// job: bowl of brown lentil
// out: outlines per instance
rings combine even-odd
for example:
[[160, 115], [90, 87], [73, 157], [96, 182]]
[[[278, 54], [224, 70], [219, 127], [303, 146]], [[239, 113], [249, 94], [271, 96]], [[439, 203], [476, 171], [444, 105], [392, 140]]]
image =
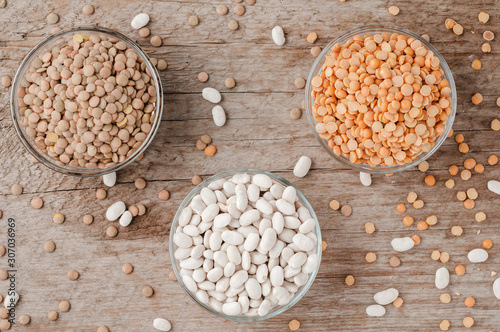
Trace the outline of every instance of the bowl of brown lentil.
[[374, 173], [391, 173], [405, 170], [417, 165], [435, 153], [450, 133], [456, 112], [457, 99], [455, 84], [451, 71], [443, 57], [431, 44], [415, 33], [402, 28], [379, 26], [364, 26], [350, 31], [329, 43], [316, 60], [310, 72], [306, 88], [306, 108], [308, 120], [315, 137], [330, 155], [343, 164], [360, 171]]
[[116, 171], [137, 160], [151, 143], [160, 124], [163, 106], [163, 92], [158, 72], [145, 52], [133, 41], [121, 33], [106, 28], [92, 26], [66, 29], [50, 35], [37, 44], [25, 57], [16, 74], [11, 92], [11, 113], [16, 131], [22, 143], [32, 156], [47, 167], [62, 173], [77, 176], [97, 176]]

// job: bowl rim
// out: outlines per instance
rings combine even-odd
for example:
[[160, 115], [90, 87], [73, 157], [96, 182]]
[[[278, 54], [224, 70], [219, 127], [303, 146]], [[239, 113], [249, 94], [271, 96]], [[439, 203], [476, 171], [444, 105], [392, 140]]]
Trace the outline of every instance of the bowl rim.
[[[127, 166], [138, 158], [147, 148], [153, 140], [157, 132], [160, 125], [163, 112], [163, 90], [161, 80], [156, 67], [152, 64], [151, 59], [147, 54], [135, 41], [118, 31], [108, 28], [97, 26], [77, 26], [61, 30], [45, 37], [36, 44], [26, 55], [21, 62], [14, 77], [10, 95], [10, 105], [11, 117], [18, 137], [25, 148], [30, 154], [42, 164], [50, 169], [63, 174], [79, 177], [92, 177], [105, 175], [119, 170]], [[155, 109], [156, 113], [154, 121], [150, 132], [143, 143], [137, 149], [134, 153], [121, 162], [106, 168], [98, 168], [88, 169], [83, 167], [71, 168], [64, 166], [57, 165], [54, 158], [50, 157], [28, 142], [25, 132], [18, 121], [17, 91], [21, 80], [27, 66], [37, 54], [40, 49], [48, 43], [71, 33], [77, 32], [101, 33], [116, 38], [121, 39], [141, 57], [145, 60], [146, 67], [150, 72], [157, 91], [157, 99]]]
[[[367, 25], [352, 29], [340, 35], [327, 44], [315, 61], [309, 73], [305, 91], [305, 100], [307, 117], [309, 125], [315, 137], [326, 151], [335, 159], [348, 167], [362, 172], [386, 174], [403, 171], [415, 166], [432, 156], [442, 145], [451, 131], [456, 114], [457, 106], [457, 96], [456, 87], [452, 72], [445, 59], [434, 46], [415, 33], [404, 28], [393, 25]], [[312, 105], [313, 101], [310, 94], [312, 89], [311, 82], [312, 78], [322, 71], [322, 67], [325, 57], [330, 51], [332, 46], [338, 43], [344, 43], [349, 39], [358, 34], [369, 33], [373, 34], [382, 32], [399, 33], [403, 33], [420, 41], [429, 50], [433, 52], [440, 61], [440, 68], [443, 70], [444, 76], [449, 82], [450, 87], [452, 91], [451, 96], [451, 113], [449, 114], [445, 123], [445, 130], [437, 139], [429, 152], [419, 154], [420, 157], [407, 164], [392, 166], [371, 166], [367, 164], [353, 164], [345, 156], [337, 156], [328, 146], [327, 141], [321, 138], [315, 129], [316, 122], [312, 115]]]
[[[169, 254], [172, 268], [179, 284], [188, 297], [202, 308], [214, 315], [226, 319], [241, 322], [252, 322], [259, 321], [274, 317], [282, 313], [290, 308], [298, 302], [307, 292], [315, 281], [318, 272], [321, 264], [322, 252], [322, 241], [320, 225], [316, 214], [310, 203], [299, 189], [287, 180], [278, 175], [264, 170], [249, 168], [236, 168], [218, 173], [206, 179], [190, 191], [190, 192], [182, 201], [177, 210], [171, 225], [169, 237]], [[316, 230], [317, 242], [316, 253], [320, 259], [317, 267], [309, 276], [307, 281], [297, 292], [291, 301], [287, 304], [280, 307], [264, 316], [230, 316], [217, 311], [208, 305], [201, 303], [191, 291], [189, 291], [182, 280], [178, 265], [179, 260], [175, 259], [175, 245], [173, 239], [178, 223], [178, 219], [184, 208], [188, 206], [194, 196], [211, 183], [222, 178], [229, 178], [234, 175], [241, 173], [247, 173], [252, 175], [259, 174], [264, 174], [281, 184], [294, 187], [296, 189], [299, 200], [307, 209], [316, 223]]]

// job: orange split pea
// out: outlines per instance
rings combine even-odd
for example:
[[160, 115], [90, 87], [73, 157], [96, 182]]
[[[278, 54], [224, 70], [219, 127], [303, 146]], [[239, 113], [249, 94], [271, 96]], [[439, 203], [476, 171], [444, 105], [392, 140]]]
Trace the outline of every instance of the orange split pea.
[[482, 245], [484, 249], [489, 249], [491, 248], [493, 244], [492, 240], [488, 238], [488, 239], [483, 240]]
[[469, 296], [465, 298], [464, 303], [466, 307], [471, 308], [475, 305], [476, 302], [474, 298], [475, 297]]
[[399, 204], [398, 204], [396, 208], [397, 212], [401, 213], [405, 213], [406, 212], [406, 208], [405, 204], [401, 203]]
[[475, 201], [469, 198], [464, 201], [464, 207], [467, 209], [473, 209], [475, 206]]
[[411, 238], [414, 242], [416, 246], [417, 245], [420, 244], [421, 240], [421, 239], [419, 235], [412, 235]]
[[421, 221], [417, 223], [417, 229], [419, 230], [423, 230], [421, 231], [428, 229], [429, 226], [427, 222], [425, 221]]
[[432, 175], [427, 175], [425, 178], [425, 183], [429, 186], [434, 186], [436, 182], [436, 180], [434, 176]]
[[459, 169], [458, 166], [454, 165], [452, 165], [449, 167], [449, 171], [450, 175], [454, 176], [458, 174]]
[[464, 161], [464, 167], [469, 170], [473, 169], [476, 165], [477, 164], [476, 160], [472, 159], [474, 158], [469, 158]]
[[406, 215], [408, 216], [403, 217], [403, 224], [408, 227], [410, 227], [414, 222], [414, 218], [410, 216]]
[[204, 150], [205, 154], [208, 156], [213, 156], [216, 152], [216, 147], [213, 145], [208, 145]]
[[495, 155], [490, 155], [488, 158], [488, 164], [492, 166], [497, 164], [498, 162], [498, 157]]
[[289, 328], [291, 331], [295, 331], [299, 329], [300, 327], [300, 322], [297, 320], [295, 319], [289, 322]]
[[455, 268], [455, 272], [457, 275], [458, 276], [463, 276], [465, 273], [465, 267], [462, 265], [457, 265]]

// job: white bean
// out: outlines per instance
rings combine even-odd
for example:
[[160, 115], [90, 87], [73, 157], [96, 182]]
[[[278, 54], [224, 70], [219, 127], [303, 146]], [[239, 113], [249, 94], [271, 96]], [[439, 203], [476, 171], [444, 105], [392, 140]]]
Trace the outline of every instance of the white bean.
[[281, 286], [283, 285], [284, 279], [284, 272], [282, 267], [280, 266], [274, 266], [270, 272], [270, 279], [272, 286], [276, 287]]
[[238, 288], [242, 286], [248, 279], [248, 274], [246, 270], [239, 270], [232, 275], [230, 279], [230, 287], [234, 288]]
[[182, 260], [180, 263], [180, 267], [186, 269], [190, 269], [192, 270], [197, 268], [203, 265], [204, 261], [202, 258], [195, 259], [193, 258], [189, 258]]
[[266, 200], [263, 198], [261, 198], [257, 200], [256, 205], [257, 210], [261, 212], [262, 214], [267, 215], [271, 215], [273, 212], [273, 208], [271, 204]]
[[187, 289], [193, 293], [197, 291], [198, 287], [197, 284], [191, 276], [185, 275], [182, 278], [182, 280]]
[[487, 186], [490, 191], [499, 195], [500, 195], [500, 181], [493, 180], [489, 180], [491, 181], [488, 181]]
[[250, 209], [242, 213], [240, 218], [239, 221], [240, 225], [243, 226], [247, 226], [252, 224], [258, 220], [259, 220], [261, 216], [258, 210], [254, 209]]
[[201, 198], [206, 205], [209, 206], [209, 205], [217, 203], [217, 198], [215, 194], [212, 190], [207, 187], [201, 189], [200, 194]]
[[215, 228], [222, 228], [230, 224], [231, 220], [231, 215], [228, 213], [224, 213], [217, 215], [214, 219], [213, 224]]
[[301, 233], [297, 233], [293, 238], [293, 243], [299, 247], [299, 249], [306, 252], [311, 250], [315, 248], [315, 244], [312, 239], [311, 239], [307, 236]]
[[488, 253], [486, 250], [479, 248], [478, 248], [470, 251], [467, 256], [470, 262], [474, 263], [478, 263], [485, 262], [488, 258]]
[[221, 267], [215, 267], [207, 273], [207, 279], [210, 281], [215, 283], [216, 282], [222, 277], [223, 273], [223, 271]]
[[236, 269], [235, 263], [229, 262], [225, 265], [224, 270], [224, 276], [227, 277], [231, 277], [234, 273]]
[[258, 309], [258, 315], [262, 317], [267, 315], [270, 310], [271, 310], [272, 306], [271, 302], [269, 300], [265, 299], [265, 301], [264, 299]]
[[371, 185], [372, 182], [371, 175], [370, 173], [362, 172], [360, 172], [360, 181], [362, 184], [362, 185], [367, 187]]
[[236, 245], [236, 246], [242, 244], [244, 240], [244, 236], [236, 231], [232, 231], [226, 230], [228, 231], [224, 231], [221, 236], [223, 240], [229, 244]]
[[235, 263], [233, 264], [237, 265], [241, 264], [241, 256], [240, 252], [236, 246], [232, 245], [229, 245], [227, 249], [227, 256], [230, 262]]
[[219, 91], [213, 88], [207, 87], [202, 90], [202, 97], [206, 100], [212, 103], [219, 103], [221, 100], [221, 95]]
[[107, 210], [106, 213], [106, 219], [110, 221], [114, 221], [116, 220], [125, 212], [126, 208], [125, 203], [121, 202], [123, 201], [118, 201], [110, 206]]
[[310, 274], [318, 267], [319, 263], [319, 257], [317, 254], [313, 254], [308, 257], [306, 262], [302, 267], [302, 272], [308, 274]]
[[391, 242], [391, 244], [394, 250], [399, 252], [403, 252], [411, 249], [414, 247], [415, 243], [411, 237], [405, 237], [403, 238], [394, 238]]
[[399, 295], [399, 291], [394, 288], [390, 288], [383, 291], [381, 291], [375, 294], [374, 297], [375, 302], [381, 305], [386, 305], [391, 303], [395, 301]]
[[285, 228], [292, 229], [299, 229], [299, 228], [301, 224], [300, 220], [298, 218], [291, 216], [285, 216], [284, 219], [284, 224]]
[[214, 251], [218, 251], [220, 248], [222, 244], [222, 237], [220, 232], [213, 232], [210, 237], [209, 240], [209, 245], [210, 249]]
[[229, 303], [224, 303], [222, 306], [222, 310], [224, 314], [231, 316], [236, 316], [240, 314], [241, 312], [241, 307], [240, 303], [236, 302], [233, 302]]
[[190, 248], [192, 245], [193, 244], [192, 239], [191, 237], [184, 233], [175, 233], [173, 239], [174, 239], [174, 243], [179, 247], [184, 248]]
[[218, 205], [216, 204], [210, 204], [204, 209], [201, 215], [201, 218], [203, 222], [208, 222], [213, 220], [218, 214], [220, 210]]
[[268, 272], [269, 274], [268, 268], [266, 264], [262, 264], [257, 268], [256, 275], [256, 280], [260, 283], [262, 283], [266, 281], [268, 277]]
[[296, 253], [289, 259], [288, 264], [293, 268], [299, 268], [304, 265], [308, 258], [307, 254], [306, 254], [302, 252], [297, 252], [299, 253]]
[[366, 312], [368, 316], [377, 317], [381, 317], [385, 315], [386, 311], [386, 309], [382, 306], [377, 304], [375, 305], [371, 305], [366, 308]]
[[288, 216], [286, 215], [291, 215], [296, 212], [295, 209], [294, 205], [283, 199], [279, 199], [276, 201], [276, 205], [278, 209], [283, 215]]
[[294, 175], [301, 178], [306, 176], [311, 166], [312, 162], [311, 158], [307, 156], [302, 156], [298, 161], [295, 166], [293, 172]]
[[316, 223], [314, 219], [309, 219], [304, 222], [303, 222], [299, 228], [299, 232], [303, 234], [306, 234], [312, 232], [316, 225]]
[[149, 15], [145, 13], [140, 13], [134, 17], [131, 23], [132, 28], [137, 30], [147, 25], [150, 19]]
[[250, 299], [256, 299], [254, 300], [260, 299], [261, 295], [262, 292], [260, 283], [254, 278], [249, 278], [245, 284], [245, 288], [247, 292]]
[[132, 221], [133, 217], [131, 212], [129, 211], [125, 211], [121, 216], [119, 220], [119, 224], [123, 227], [127, 227]]
[[158, 330], [161, 331], [166, 331], [164, 332], [170, 331], [171, 327], [171, 323], [167, 320], [163, 318], [155, 318], [153, 322], [153, 327]]
[[259, 187], [256, 185], [252, 183], [253, 184], [249, 184], [247, 188], [247, 196], [249, 201], [252, 202], [257, 202], [258, 198], [259, 200], [260, 191]]
[[500, 299], [500, 278], [497, 278], [493, 284], [493, 290], [494, 294], [497, 299]]
[[267, 228], [264, 232], [259, 245], [260, 250], [266, 253], [271, 249], [272, 249], [275, 244], [277, 239], [277, 235], [276, 231], [272, 228]]
[[268, 190], [273, 184], [273, 182], [269, 176], [265, 174], [255, 174], [252, 179], [252, 183], [264, 190]]
[[219, 104], [212, 109], [212, 112], [213, 120], [216, 126], [221, 127], [225, 124], [226, 120], [226, 115], [224, 110]]
[[116, 172], [113, 172], [103, 175], [103, 182], [106, 186], [111, 187], [112, 187], [115, 185], [116, 181]]
[[290, 292], [284, 287], [274, 287], [272, 293], [274, 296], [278, 301], [277, 305], [282, 305], [287, 304], [290, 300]]
[[192, 213], [193, 211], [191, 207], [188, 206], [184, 208], [179, 216], [178, 222], [180, 226], [185, 226], [190, 222], [192, 215]]
[[294, 204], [297, 196], [296, 190], [293, 186], [289, 186], [285, 188], [282, 194], [282, 198], [291, 203]]
[[270, 189], [270, 192], [275, 199], [277, 199], [282, 198], [283, 190], [284, 192], [284, 187], [280, 184], [276, 184], [278, 183], [274, 184], [273, 184]]
[[436, 271], [435, 280], [435, 284], [438, 289], [443, 289], [447, 287], [449, 283], [450, 276], [449, 272], [446, 267], [441, 267]]
[[279, 26], [275, 26], [272, 30], [272, 38], [275, 44], [279, 46], [281, 46], [285, 44], [285, 38], [283, 29]]

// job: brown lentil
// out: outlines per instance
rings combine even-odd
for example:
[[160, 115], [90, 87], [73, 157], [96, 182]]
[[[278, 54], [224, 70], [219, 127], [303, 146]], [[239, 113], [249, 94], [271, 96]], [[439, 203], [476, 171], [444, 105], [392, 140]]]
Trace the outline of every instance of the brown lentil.
[[299, 329], [300, 327], [300, 322], [298, 320], [294, 319], [289, 322], [289, 328], [291, 331], [295, 331]]
[[396, 267], [400, 266], [401, 262], [399, 258], [396, 256], [392, 256], [389, 260], [389, 265], [392, 267]]
[[168, 66], [167, 62], [165, 60], [161, 59], [160, 61], [159, 59], [157, 66], [156, 66], [158, 70], [165, 70]]
[[424, 202], [421, 200], [417, 200], [413, 203], [413, 207], [416, 209], [420, 209], [424, 207]]
[[312, 44], [316, 41], [318, 37], [316, 32], [310, 32], [307, 37], [307, 39], [306, 37], [307, 42]]
[[256, 3], [256, 0], [246, 0], [246, 2], [247, 4], [252, 6], [253, 5]]
[[375, 226], [372, 222], [369, 222], [365, 223], [365, 229], [366, 233], [371, 234], [375, 232]]
[[20, 316], [18, 322], [22, 325], [26, 325], [30, 323], [31, 317], [28, 315], [24, 314]]
[[138, 32], [139, 36], [143, 38], [145, 38], [149, 36], [150, 34], [150, 29], [147, 27], [143, 27], [138, 30]]
[[43, 247], [46, 252], [50, 253], [54, 252], [56, 247], [55, 248], [55, 243], [52, 241], [49, 241], [45, 242], [45, 243]]
[[354, 284], [355, 280], [353, 276], [352, 275], [348, 275], [345, 279], [345, 283], [349, 286], [352, 286]]
[[198, 175], [194, 175], [191, 180], [193, 185], [197, 186], [198, 185], [203, 181], [201, 177]]
[[470, 179], [472, 175], [472, 174], [468, 169], [464, 169], [464, 171], [463, 169], [460, 175], [462, 179], [462, 180], [466, 181]]
[[500, 120], [496, 119], [495, 119], [493, 120], [492, 120], [491, 124], [491, 128], [495, 131], [496, 131], [500, 130]]
[[440, 252], [436, 250], [432, 252], [431, 257], [432, 259], [436, 261], [439, 260], [440, 256]]
[[473, 209], [475, 207], [475, 203], [474, 200], [470, 199], [466, 199], [464, 202], [464, 207], [467, 209]]
[[492, 247], [493, 243], [491, 239], [485, 239], [484, 241], [483, 239], [482, 245], [484, 249], [490, 249]]
[[450, 258], [449, 254], [446, 252], [441, 252], [440, 257], [440, 261], [444, 263], [448, 262]]
[[112, 238], [116, 236], [118, 234], [118, 230], [115, 226], [111, 225], [106, 229], [106, 234], [107, 236]]
[[217, 5], [216, 10], [217, 14], [222, 16], [227, 14], [228, 10], [227, 6], [220, 4], [221, 5]]
[[204, 150], [205, 154], [208, 156], [213, 156], [216, 152], [216, 147], [213, 145], [208, 145]]
[[85, 15], [92, 15], [94, 12], [94, 7], [92, 5], [88, 4], [87, 4], [83, 6], [82, 11]]
[[143, 204], [139, 204], [137, 205], [138, 211], [138, 215], [141, 216], [145, 214], [146, 212], [146, 208]]
[[484, 12], [480, 12], [478, 15], [478, 20], [482, 23], [487, 23], [489, 19], [489, 14]]
[[69, 302], [69, 301], [64, 300], [62, 301], [58, 304], [59, 311], [60, 309], [63, 312], [68, 312], [70, 310], [71, 306]]
[[400, 11], [399, 7], [395, 6], [390, 6], [388, 10], [389, 13], [394, 16], [398, 15]]
[[0, 318], [5, 319], [9, 317], [9, 311], [10, 313], [9, 309], [5, 308], [6, 307], [1, 307], [0, 310]]
[[336, 200], [332, 200], [331, 202], [330, 200], [329, 207], [334, 210], [338, 210], [340, 207], [340, 203]]
[[473, 326], [474, 325], [474, 321], [472, 317], [465, 317], [463, 320], [463, 325], [467, 328], [469, 328]]
[[455, 181], [453, 179], [449, 179], [445, 182], [445, 186], [450, 189], [452, 189], [455, 185]]
[[466, 193], [463, 191], [458, 191], [457, 194], [457, 199], [460, 201], [465, 201], [465, 200], [467, 197]]
[[472, 68], [476, 70], [479, 70], [481, 67], [481, 61], [476, 59], [476, 61], [475, 59], [472, 63]]
[[457, 265], [455, 268], [455, 273], [459, 276], [463, 276], [465, 273], [465, 267], [462, 265]]
[[177, 279], [175, 275], [175, 273], [172, 269], [169, 273], [169, 279], [172, 281], [177, 281]]
[[122, 272], [126, 274], [129, 274], [133, 272], [133, 266], [129, 263], [125, 263], [122, 267]]
[[162, 45], [162, 41], [161, 37], [157, 36], [159, 35], [155, 35], [151, 37], [150, 42], [152, 46], [157, 47], [158, 47]]
[[491, 31], [484, 31], [483, 36], [483, 38], [487, 41], [492, 41], [494, 38], [495, 37], [493, 32]]
[[239, 26], [238, 22], [236, 20], [232, 19], [228, 22], [228, 28], [233, 31], [237, 30]]
[[426, 172], [429, 168], [429, 163], [426, 161], [421, 162], [418, 166], [418, 169], [422, 172]]
[[491, 52], [491, 45], [488, 43], [483, 43], [481, 47], [481, 49], [483, 53], [487, 53]]
[[431, 175], [427, 175], [425, 178], [425, 183], [429, 186], [434, 186], [436, 182], [436, 181], [435, 177]]
[[199, 24], [199, 20], [198, 16], [193, 16], [195, 15], [188, 17], [188, 23], [192, 26], [197, 26]]
[[483, 212], [477, 212], [475, 215], [475, 219], [477, 222], [481, 222], [485, 220], [486, 218], [486, 214]]
[[161, 200], [165, 201], [169, 199], [170, 195], [168, 191], [166, 190], [161, 190], [158, 195], [158, 198]]
[[65, 221], [65, 217], [64, 215], [60, 213], [56, 213], [56, 215], [55, 213], [52, 219], [54, 223], [59, 224], [63, 223]]
[[423, 37], [421, 38], [428, 42], [430, 42], [430, 36], [428, 34], [424, 34], [420, 36]]
[[44, 203], [42, 198], [38, 197], [33, 197], [31, 201], [31, 206], [35, 209], [40, 209], [42, 208]]
[[294, 80], [294, 86], [298, 89], [303, 89], [305, 87], [306, 83], [305, 79], [304, 79], [300, 77]]
[[134, 183], [136, 188], [140, 190], [144, 189], [145, 188], [147, 184], [145, 180], [142, 178], [137, 178]]
[[202, 135], [200, 139], [201, 139], [202, 142], [206, 144], [210, 144], [212, 141], [212, 137], [207, 134], [203, 134], [205, 135]]
[[5, 330], [9, 330], [11, 326], [11, 325], [10, 321], [6, 319], [2, 319], [0, 322], [0, 330], [5, 331]]
[[243, 5], [237, 4], [239, 5], [235, 5], [233, 9], [234, 14], [239, 15], [237, 16], [242, 16], [245, 12], [245, 7]]
[[49, 320], [54, 321], [58, 319], [58, 312], [54, 310], [52, 310], [48, 312], [47, 316]]
[[[4, 255], [6, 251], [6, 250], [5, 246], [1, 245], [0, 246], [0, 257], [4, 256]], [[1, 299], [0, 301], [1, 303]]]
[[226, 88], [231, 89], [235, 87], [236, 83], [234, 79], [235, 78], [228, 77], [230, 78], [226, 78], [224, 83]]
[[453, 226], [451, 229], [452, 234], [455, 236], [461, 236], [463, 232], [463, 230], [461, 226]]
[[399, 204], [398, 204], [396, 208], [397, 212], [401, 213], [405, 213], [406, 212], [406, 208], [405, 204], [401, 203]]
[[368, 252], [365, 257], [365, 258], [368, 263], [372, 263], [376, 261], [377, 257], [375, 253], [369, 252]]
[[72, 281], [74, 281], [78, 279], [79, 277], [79, 273], [75, 270], [69, 270], [67, 274], [67, 278]]
[[402, 306], [404, 302], [404, 300], [402, 298], [398, 297], [397, 299], [393, 301], [393, 305], [398, 308]]
[[467, 194], [468, 198], [469, 198], [474, 200], [478, 198], [478, 193], [476, 189], [474, 188], [470, 188], [467, 190]]
[[352, 208], [351, 206], [346, 204], [341, 207], [341, 214], [347, 217], [351, 215], [352, 213]]
[[97, 199], [102, 200], [106, 198], [107, 194], [106, 190], [105, 190], [101, 188], [100, 188], [96, 190], [96, 197]]
[[458, 166], [454, 165], [452, 165], [449, 167], [449, 171], [450, 175], [454, 176], [458, 174], [459, 168], [458, 170]]
[[147, 298], [151, 297], [154, 293], [154, 291], [152, 287], [148, 285], [147, 285], [142, 288], [142, 292], [143, 296], [147, 297]]
[[297, 119], [301, 118], [302, 112], [300, 108], [295, 107], [290, 110], [290, 116], [293, 120], [297, 120]]
[[8, 276], [8, 274], [6, 270], [2, 269], [0, 269], [0, 280], [7, 280]]
[[131, 205], [128, 209], [131, 213], [133, 217], [137, 216], [139, 212], [139, 210], [137, 206], [133, 205]]
[[197, 150], [203, 151], [206, 147], [207, 146], [201, 139], [196, 141], [196, 146]]
[[315, 57], [319, 56], [319, 55], [321, 52], [321, 48], [318, 46], [314, 46], [313, 48], [312, 46], [310, 53], [311, 51], [311, 55], [313, 55]]
[[443, 320], [440, 324], [440, 328], [442, 331], [446, 331], [448, 330], [450, 326], [450, 322], [447, 320]]
[[50, 24], [55, 24], [59, 21], [59, 17], [58, 15], [54, 13], [50, 13], [47, 17], [47, 23]]
[[411, 226], [414, 222], [414, 218], [410, 216], [406, 215], [408, 216], [403, 217], [403, 225], [407, 226], [407, 227]]
[[496, 165], [498, 162], [498, 157], [495, 155], [490, 155], [488, 158], [488, 164], [494, 166], [492, 165]]
[[93, 223], [93, 219], [94, 219], [92, 215], [90, 214], [85, 214], [83, 217], [83, 223], [86, 223], [84, 224], [89, 225]]
[[7, 88], [11, 86], [12, 81], [10, 77], [8, 76], [2, 76], [0, 80], [1, 85]]
[[483, 101], [483, 97], [482, 94], [478, 93], [477, 93], [472, 96], [471, 100], [474, 105], [478, 105], [479, 104]]
[[11, 193], [15, 196], [20, 196], [23, 192], [23, 187], [18, 184], [14, 184], [11, 188]]
[[97, 332], [109, 332], [109, 330], [107, 326], [100, 326], [97, 330]]

